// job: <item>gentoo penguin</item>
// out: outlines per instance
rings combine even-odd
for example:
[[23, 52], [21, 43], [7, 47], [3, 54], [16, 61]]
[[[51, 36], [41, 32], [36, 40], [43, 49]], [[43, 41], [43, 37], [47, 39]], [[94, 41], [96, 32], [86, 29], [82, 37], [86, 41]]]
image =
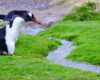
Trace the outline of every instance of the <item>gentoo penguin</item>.
[[[0, 54], [8, 54], [12, 56], [14, 56], [14, 53], [13, 55], [15, 48], [15, 44], [17, 40], [20, 30], [20, 29], [24, 22], [32, 21], [37, 23], [40, 24], [36, 19], [33, 14], [28, 11], [18, 11], [20, 12], [16, 11], [19, 13], [15, 14], [14, 13], [12, 17], [11, 14], [12, 16], [11, 12], [10, 14], [8, 13], [7, 17], [6, 15], [6, 20], [10, 21], [9, 22], [9, 24], [8, 24], [4, 27], [0, 29]], [[23, 13], [20, 13], [21, 12]]]

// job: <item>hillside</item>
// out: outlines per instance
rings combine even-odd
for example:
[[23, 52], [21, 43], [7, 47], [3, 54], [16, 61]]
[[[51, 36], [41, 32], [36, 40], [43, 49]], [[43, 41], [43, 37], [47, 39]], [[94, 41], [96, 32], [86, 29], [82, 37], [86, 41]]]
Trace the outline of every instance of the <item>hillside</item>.
[[67, 15], [64, 19], [57, 24], [46, 30], [41, 32], [38, 34], [39, 36], [52, 37], [58, 38], [71, 40], [74, 41], [74, 45], [77, 45], [78, 47], [72, 51], [72, 53], [66, 58], [73, 60], [79, 61], [83, 61], [95, 64], [100, 64], [100, 58], [99, 54], [100, 50], [99, 51], [100, 46], [98, 45], [100, 42], [100, 38], [99, 34], [100, 30], [100, 12], [98, 12], [94, 11], [93, 7], [88, 5], [89, 4], [91, 3], [88, 3], [87, 6], [83, 6], [76, 9], [76, 12], [71, 13]]

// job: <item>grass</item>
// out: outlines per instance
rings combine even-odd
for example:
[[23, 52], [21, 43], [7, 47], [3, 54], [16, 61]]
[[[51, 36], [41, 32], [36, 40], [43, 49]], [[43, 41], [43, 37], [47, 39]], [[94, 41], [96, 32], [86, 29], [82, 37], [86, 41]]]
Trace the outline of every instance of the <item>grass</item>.
[[100, 38], [99, 33], [100, 35], [100, 21], [82, 21], [84, 22], [80, 21], [74, 22], [68, 21], [70, 22], [66, 21], [63, 21], [51, 27], [46, 30], [39, 33], [38, 36], [52, 37], [65, 39], [72, 40], [74, 41], [74, 45], [77, 45], [77, 48], [73, 50], [69, 56], [66, 58], [73, 60], [79, 61], [83, 61], [95, 64], [100, 64], [100, 44], [99, 46], [100, 42]]
[[18, 41], [16, 44], [16, 48], [14, 54], [18, 56], [23, 56], [19, 58], [18, 57], [6, 56], [0, 56], [0, 80], [100, 80], [100, 74], [97, 74], [92, 72], [81, 70], [75, 68], [63, 67], [59, 65], [55, 65], [48, 62], [45, 58], [48, 54], [49, 51], [55, 50], [58, 46], [62, 44], [62, 43], [58, 41], [53, 39], [50, 40], [47, 38], [51, 37], [65, 39], [72, 41], [72, 40], [74, 41], [74, 45], [77, 45], [77, 48], [72, 51], [72, 53], [66, 58], [73, 60], [80, 61], [84, 61], [96, 64], [100, 64], [100, 56], [99, 51], [100, 53], [100, 48], [99, 43], [100, 45], [100, 40], [99, 33], [100, 35], [100, 30], [99, 25], [100, 27], [100, 21], [84, 21], [84, 22], [77, 20], [77, 22], [75, 22], [72, 20], [66, 21], [66, 16], [62, 21], [55, 25], [49, 28], [44, 31], [42, 31], [38, 34], [34, 36], [30, 35], [23, 35], [21, 34], [18, 39]]
[[5, 56], [7, 57], [0, 57], [0, 61], [4, 63], [0, 64], [1, 68], [0, 66], [0, 80], [99, 80], [100, 76], [99, 74], [91, 73], [93, 72], [84, 71], [78, 70], [80, 69], [67, 68], [56, 65], [51, 64], [44, 60], [39, 58], [27, 58], [25, 57], [21, 58], [9, 57]]
[[57, 24], [51, 27], [44, 31], [39, 33], [38, 36], [53, 37], [57, 38], [66, 39], [71, 41], [72, 40], [74, 41], [74, 45], [77, 45], [77, 48], [73, 50], [69, 56], [66, 58], [69, 59], [79, 61], [84, 61], [86, 62], [100, 65], [100, 46], [97, 44], [100, 44], [100, 35], [99, 37], [100, 31], [100, 12], [95, 12], [94, 9], [95, 4], [90, 2], [88, 2], [87, 5], [82, 6], [77, 8], [76, 11], [72, 11], [74, 12], [66, 16], [65, 17], [65, 18]]
[[[17, 55], [24, 56], [22, 55], [26, 56], [28, 53], [28, 55], [41, 56], [42, 57], [47, 56], [48, 52], [55, 49], [60, 45], [62, 44], [58, 41], [53, 39], [51, 40], [50, 40], [44, 37], [40, 37], [29, 35], [22, 35], [18, 37], [20, 38], [19, 39], [16, 45], [17, 49], [16, 47], [15, 54]], [[21, 43], [24, 43], [23, 46], [20, 46]]]
[[95, 9], [96, 11], [95, 7], [96, 9], [96, 4], [92, 2], [87, 2], [89, 3], [85, 3], [87, 4], [80, 7], [78, 7], [74, 10], [72, 10], [74, 11], [66, 16], [65, 17], [62, 21], [91, 21], [100, 20], [100, 12], [96, 12]]
[[23, 56], [19, 58], [15, 57], [7, 56], [0, 56], [0, 80], [98, 80], [100, 79], [100, 75], [98, 74], [87, 71], [84, 71], [77, 69], [63, 67], [58, 65], [54, 65], [45, 60], [45, 56], [47, 55], [48, 51], [56, 49], [60, 44], [61, 46], [61, 43], [59, 41], [55, 40], [50, 40], [45, 37], [36, 36], [28, 35], [20, 35], [17, 43], [16, 46], [15, 54], [19, 56]]

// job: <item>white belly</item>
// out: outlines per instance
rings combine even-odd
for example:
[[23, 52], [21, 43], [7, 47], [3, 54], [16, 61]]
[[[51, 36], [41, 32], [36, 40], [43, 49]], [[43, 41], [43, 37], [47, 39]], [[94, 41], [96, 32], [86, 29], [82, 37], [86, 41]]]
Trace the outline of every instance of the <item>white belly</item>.
[[6, 43], [8, 50], [8, 54], [13, 54], [15, 48], [15, 44], [17, 40], [20, 30], [21, 27], [24, 22], [25, 22], [24, 19], [23, 19], [19, 17], [15, 18], [12, 25], [11, 24], [11, 28], [10, 25], [7, 25], [6, 28], [6, 38], [5, 36]]
[[15, 43], [16, 43], [19, 33], [19, 30], [13, 29], [14, 28], [9, 28], [9, 26], [7, 26], [6, 31], [6, 41], [11, 41]]
[[19, 30], [13, 29], [15, 28], [10, 28], [9, 25], [6, 27], [6, 43], [8, 50], [8, 54], [13, 54], [14, 53], [15, 45], [16, 42], [19, 34]]

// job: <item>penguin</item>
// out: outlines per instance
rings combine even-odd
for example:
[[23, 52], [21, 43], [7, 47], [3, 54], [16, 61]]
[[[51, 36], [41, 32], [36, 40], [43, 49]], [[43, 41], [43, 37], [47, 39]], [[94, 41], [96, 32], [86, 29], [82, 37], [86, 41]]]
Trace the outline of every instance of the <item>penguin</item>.
[[0, 29], [0, 54], [2, 55], [6, 55], [7, 54], [12, 56], [16, 56], [14, 55], [15, 45], [17, 40], [21, 27], [23, 24], [24, 23], [30, 21], [32, 21], [36, 23], [40, 24], [39, 21], [37, 21], [33, 14], [28, 11], [12, 11], [7, 14], [9, 15], [6, 15], [5, 20], [8, 20], [9, 22], [5, 27], [1, 28]]

